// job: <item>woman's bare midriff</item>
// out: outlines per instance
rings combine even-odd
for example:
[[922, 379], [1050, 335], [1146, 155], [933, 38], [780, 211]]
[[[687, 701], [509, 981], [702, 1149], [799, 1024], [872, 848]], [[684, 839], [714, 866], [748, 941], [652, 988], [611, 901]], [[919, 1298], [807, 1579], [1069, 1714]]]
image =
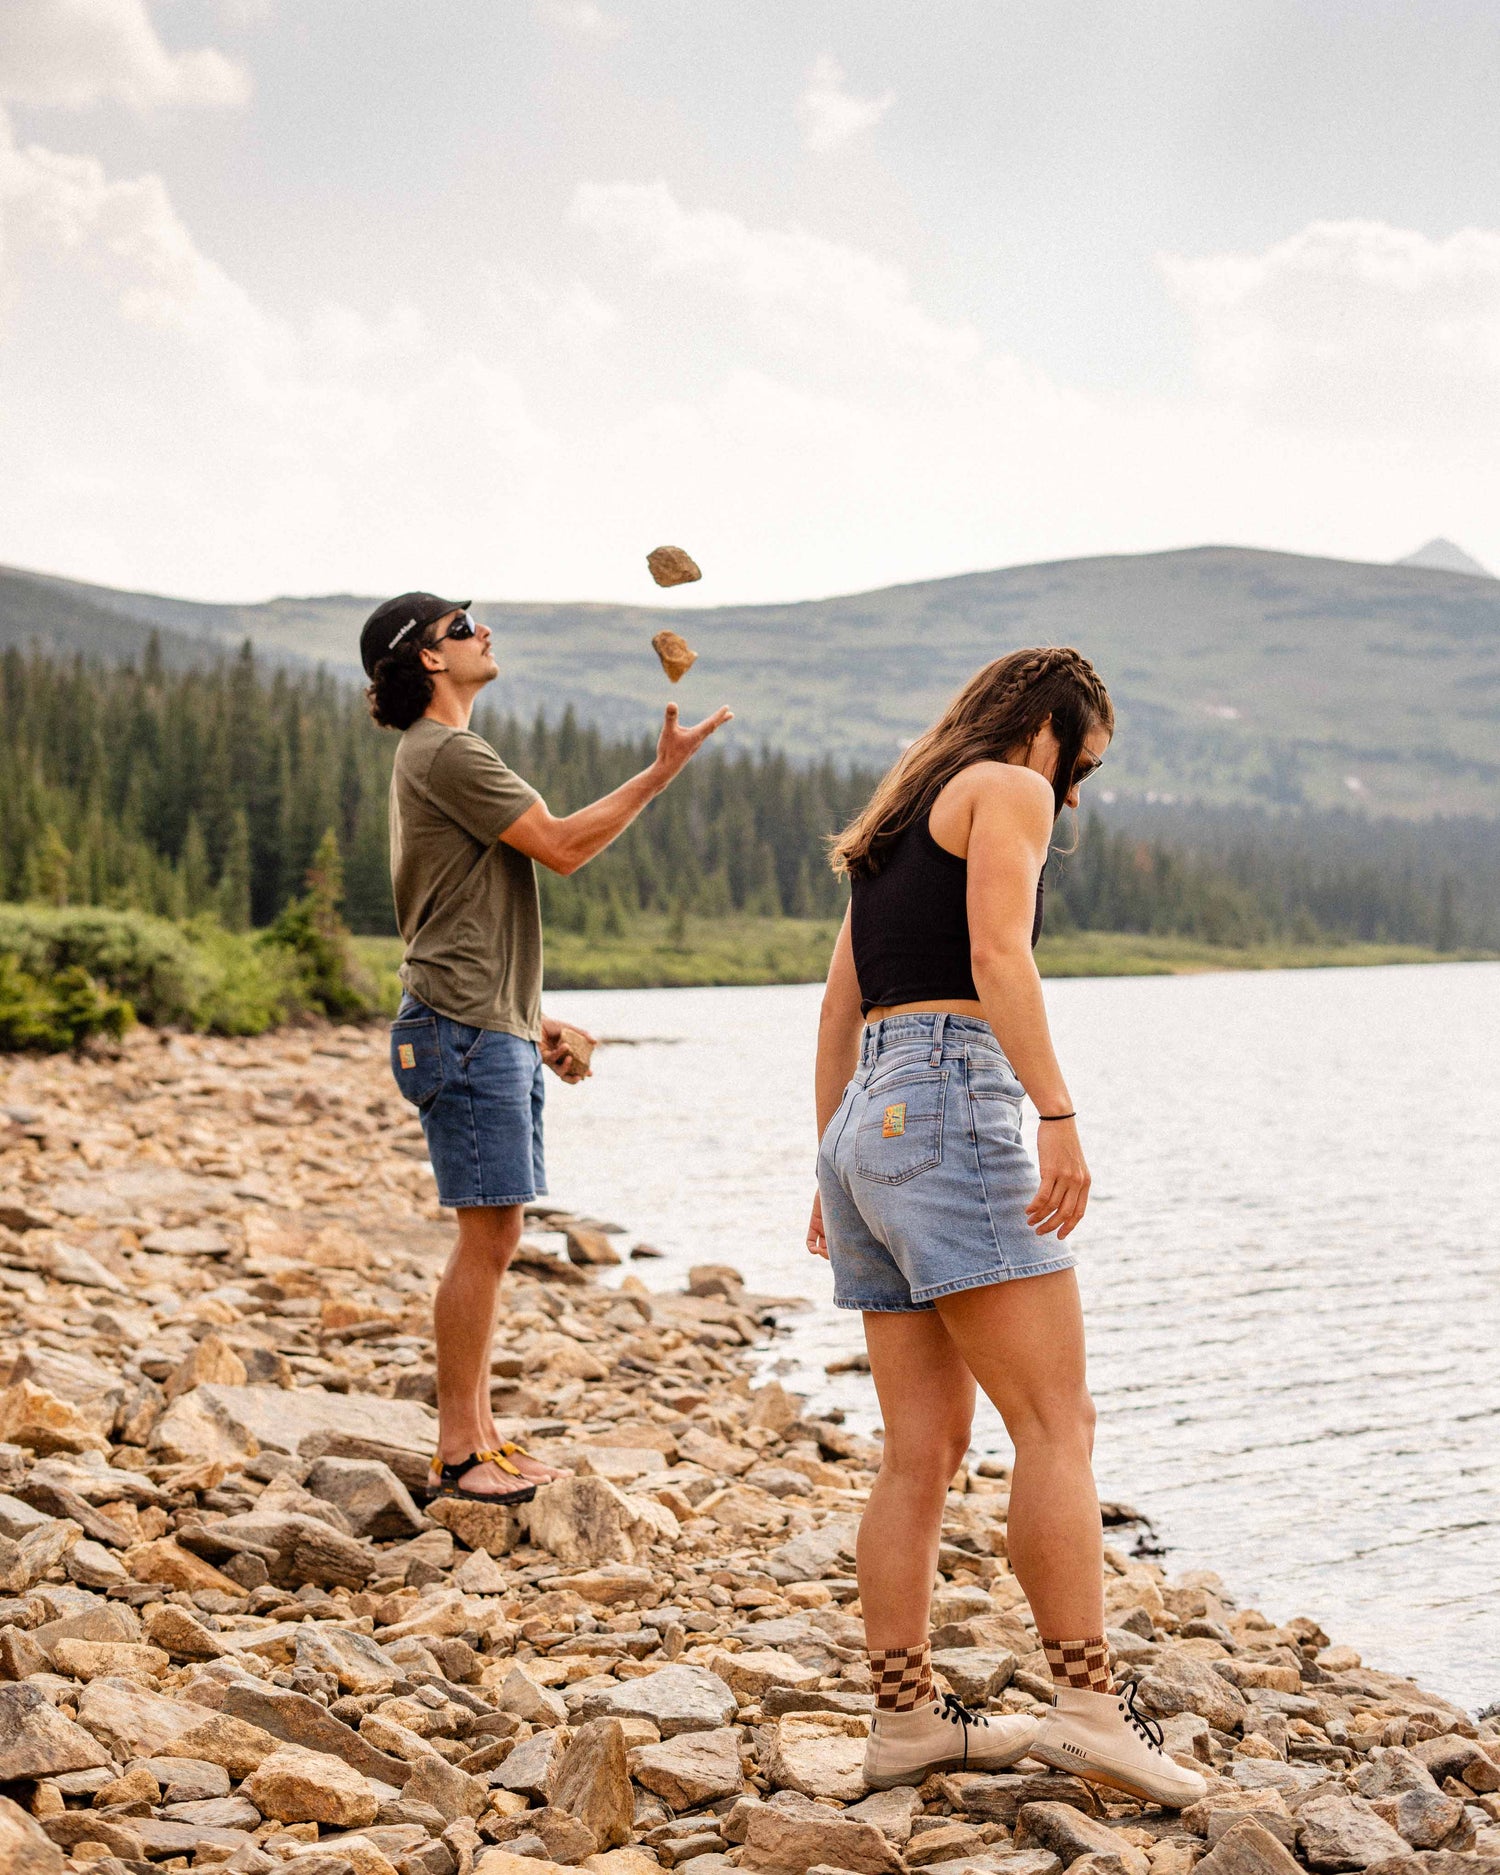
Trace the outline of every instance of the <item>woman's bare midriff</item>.
[[922, 1001], [872, 1008], [863, 1018], [867, 1025], [898, 1015], [940, 1013], [986, 1020], [982, 1004], [973, 998], [943, 1001]]

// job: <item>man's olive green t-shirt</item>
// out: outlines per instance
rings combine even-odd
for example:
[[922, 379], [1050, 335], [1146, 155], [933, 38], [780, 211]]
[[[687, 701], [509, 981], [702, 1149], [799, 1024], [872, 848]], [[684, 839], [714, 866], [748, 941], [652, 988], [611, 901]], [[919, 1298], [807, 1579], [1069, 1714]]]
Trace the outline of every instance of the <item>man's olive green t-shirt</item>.
[[482, 736], [423, 717], [402, 733], [393, 768], [390, 798], [390, 857], [397, 922], [406, 947], [400, 977], [413, 995], [439, 1013], [467, 1025], [539, 1041], [543, 945], [538, 886], [532, 860], [499, 838], [541, 796], [507, 766]]

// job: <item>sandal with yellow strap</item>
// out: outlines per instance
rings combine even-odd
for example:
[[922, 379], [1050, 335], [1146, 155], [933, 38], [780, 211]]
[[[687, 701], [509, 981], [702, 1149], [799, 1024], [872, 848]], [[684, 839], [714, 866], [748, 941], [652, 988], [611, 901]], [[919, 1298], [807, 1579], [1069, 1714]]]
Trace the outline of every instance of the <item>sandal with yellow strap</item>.
[[[443, 1497], [509, 1506], [528, 1502], [534, 1498], [537, 1487], [535, 1482], [526, 1479], [508, 1457], [513, 1451], [529, 1457], [518, 1447], [508, 1441], [501, 1449], [477, 1451], [451, 1463], [442, 1461], [439, 1453], [431, 1461], [423, 1501], [429, 1504]], [[504, 1492], [480, 1491], [462, 1488], [459, 1481], [465, 1473], [483, 1463], [491, 1463], [522, 1482], [518, 1488]]]

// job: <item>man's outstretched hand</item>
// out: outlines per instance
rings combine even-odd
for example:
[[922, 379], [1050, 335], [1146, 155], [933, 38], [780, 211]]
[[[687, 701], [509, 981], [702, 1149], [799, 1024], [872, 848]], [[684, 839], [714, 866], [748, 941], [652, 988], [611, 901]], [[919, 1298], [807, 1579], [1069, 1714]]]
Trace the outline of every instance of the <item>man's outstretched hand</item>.
[[667, 704], [654, 765], [663, 787], [672, 780], [695, 754], [712, 733], [733, 719], [733, 711], [724, 705], [710, 717], [692, 727], [683, 727], [679, 722], [678, 706], [674, 704]]

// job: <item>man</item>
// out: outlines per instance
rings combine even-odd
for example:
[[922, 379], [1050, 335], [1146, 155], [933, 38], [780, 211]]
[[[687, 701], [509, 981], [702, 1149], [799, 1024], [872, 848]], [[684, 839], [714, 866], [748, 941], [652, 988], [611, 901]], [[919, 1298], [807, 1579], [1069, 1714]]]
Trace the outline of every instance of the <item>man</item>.
[[534, 861], [568, 876], [610, 844], [733, 714], [725, 707], [692, 729], [679, 726], [676, 705], [668, 705], [654, 763], [614, 792], [561, 818], [468, 725], [476, 697], [498, 674], [490, 632], [459, 603], [412, 591], [377, 606], [362, 628], [361, 653], [374, 720], [401, 731], [390, 792], [390, 856], [397, 921], [405, 943], [402, 1002], [392, 1029], [391, 1064], [402, 1094], [418, 1108], [442, 1204], [457, 1211], [458, 1240], [438, 1287], [434, 1310], [439, 1436], [430, 1493], [521, 1503], [556, 1472], [498, 1437], [490, 1406], [490, 1356], [501, 1278], [520, 1240], [524, 1204], [544, 1192], [542, 1065], [569, 1083], [583, 1079], [557, 1023], [541, 1014], [542, 930]]

